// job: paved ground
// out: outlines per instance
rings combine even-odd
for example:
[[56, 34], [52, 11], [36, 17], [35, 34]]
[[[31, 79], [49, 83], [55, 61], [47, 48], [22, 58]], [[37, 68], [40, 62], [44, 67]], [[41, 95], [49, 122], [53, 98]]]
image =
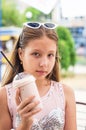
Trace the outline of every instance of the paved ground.
[[65, 78], [62, 78], [62, 82], [73, 88], [75, 90], [86, 90], [86, 74], [76, 74], [78, 75], [70, 76], [69, 78], [69, 76]]

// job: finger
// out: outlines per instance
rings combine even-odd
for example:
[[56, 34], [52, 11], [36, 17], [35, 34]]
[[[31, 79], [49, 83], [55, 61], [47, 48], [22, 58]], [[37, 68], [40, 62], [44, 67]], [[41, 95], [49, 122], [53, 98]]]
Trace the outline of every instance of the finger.
[[23, 113], [27, 113], [33, 110], [33, 109], [37, 109], [36, 108], [39, 103], [39, 101], [35, 101], [33, 102], [32, 102], [28, 104], [22, 109], [20, 111], [20, 108], [17, 108], [17, 112], [18, 111], [21, 116], [22, 114]]
[[26, 106], [32, 102], [35, 97], [36, 96], [30, 96], [30, 97], [21, 102], [19, 106], [18, 105], [17, 110], [21, 110], [22, 109]]
[[42, 110], [41, 108], [36, 108], [38, 109], [35, 109], [29, 112], [24, 114], [23, 116], [24, 118], [28, 118], [29, 116], [29, 118], [36, 114]]

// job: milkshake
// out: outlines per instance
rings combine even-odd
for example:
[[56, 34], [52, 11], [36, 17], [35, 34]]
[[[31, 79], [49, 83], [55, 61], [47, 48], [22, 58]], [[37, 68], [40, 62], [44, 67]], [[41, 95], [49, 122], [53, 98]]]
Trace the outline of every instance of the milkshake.
[[39, 103], [37, 107], [43, 108], [42, 107], [42, 105], [40, 99], [40, 98], [37, 87], [35, 81], [36, 80], [34, 76], [23, 72], [18, 74], [14, 77], [13, 83], [13, 87], [16, 88], [20, 88], [21, 100], [24, 100], [30, 96], [34, 95], [35, 97], [34, 101], [35, 100], [36, 100], [40, 101], [40, 105]]

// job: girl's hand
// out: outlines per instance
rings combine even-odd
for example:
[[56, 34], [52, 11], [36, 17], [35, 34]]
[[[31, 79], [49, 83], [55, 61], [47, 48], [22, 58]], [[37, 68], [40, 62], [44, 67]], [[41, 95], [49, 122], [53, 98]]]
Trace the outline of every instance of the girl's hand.
[[16, 97], [17, 110], [21, 118], [21, 123], [24, 128], [24, 125], [26, 129], [28, 126], [28, 128], [32, 125], [33, 121], [33, 115], [34, 115], [40, 111], [41, 109], [36, 106], [39, 104], [39, 101], [33, 100], [35, 97], [36, 96], [31, 96], [23, 101], [20, 100], [20, 90], [18, 89], [17, 88]]

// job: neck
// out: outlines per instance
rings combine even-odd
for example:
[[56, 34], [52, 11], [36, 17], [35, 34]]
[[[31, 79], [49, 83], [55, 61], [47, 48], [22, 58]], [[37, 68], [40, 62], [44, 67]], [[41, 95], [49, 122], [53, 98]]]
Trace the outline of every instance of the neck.
[[40, 80], [36, 80], [37, 87], [39, 92], [40, 96], [44, 96], [46, 94], [50, 87], [50, 80], [46, 79], [42, 80], [44, 79]]
[[36, 83], [38, 88], [42, 88], [42, 87], [50, 85], [50, 80], [46, 79], [41, 79], [43, 80], [36, 80]]

